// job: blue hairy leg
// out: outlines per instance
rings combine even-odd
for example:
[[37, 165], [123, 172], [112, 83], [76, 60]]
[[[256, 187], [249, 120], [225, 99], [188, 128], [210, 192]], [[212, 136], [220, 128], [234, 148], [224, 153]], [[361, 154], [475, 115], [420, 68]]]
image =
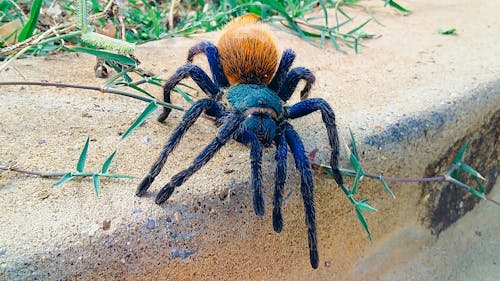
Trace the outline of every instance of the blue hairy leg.
[[190, 166], [186, 169], [173, 176], [168, 184], [163, 187], [159, 192], [156, 198], [155, 203], [160, 204], [167, 200], [171, 196], [175, 189], [183, 183], [209, 161], [214, 155], [233, 135], [239, 127], [244, 117], [239, 113], [233, 113], [224, 124], [222, 128], [215, 137], [194, 160]]
[[275, 137], [275, 143], [277, 148], [275, 158], [277, 165], [275, 173], [275, 189], [273, 199], [273, 227], [276, 233], [281, 232], [283, 225], [283, 220], [281, 212], [281, 207], [283, 198], [283, 194], [284, 186], [286, 181], [287, 157], [287, 144], [285, 136], [280, 133]]
[[261, 169], [262, 149], [262, 145], [257, 137], [252, 131], [245, 130], [235, 138], [239, 142], [250, 146], [251, 169], [252, 173], [252, 184], [254, 192], [253, 199], [253, 203], [254, 211], [257, 216], [262, 217], [265, 211], [264, 207], [264, 203], [262, 191], [262, 174]]
[[151, 168], [147, 176], [142, 180], [137, 189], [136, 194], [138, 197], [145, 193], [161, 170], [166, 162], [168, 157], [171, 152], [179, 142], [187, 130], [191, 127], [201, 114], [203, 112], [209, 110], [215, 114], [221, 116], [224, 109], [219, 103], [212, 99], [201, 99], [194, 104], [185, 114], [181, 122], [174, 131], [164, 146], [162, 151], [159, 157]]
[[311, 113], [315, 111], [320, 110], [322, 115], [322, 119], [326, 127], [330, 146], [332, 150], [330, 161], [330, 165], [332, 168], [333, 175], [336, 182], [339, 186], [343, 184], [343, 180], [338, 167], [339, 147], [339, 143], [337, 130], [334, 113], [332, 109], [326, 101], [320, 98], [311, 98], [302, 101], [292, 106], [288, 110], [288, 117], [292, 119], [302, 117]]
[[[202, 90], [204, 92], [209, 96], [214, 99], [219, 95], [219, 89], [202, 69], [195, 65], [191, 64], [186, 64], [178, 69], [168, 80], [165, 84], [164, 89], [164, 101], [169, 103], [171, 102], [170, 95], [171, 92], [180, 81], [190, 76]], [[163, 122], [167, 118], [171, 111], [171, 108], [164, 107], [162, 114], [158, 117], [158, 121]]]
[[214, 83], [219, 87], [228, 87], [229, 83], [223, 71], [222, 65], [220, 59], [219, 53], [216, 46], [212, 43], [208, 41], [203, 41], [194, 46], [189, 49], [187, 60], [188, 63], [192, 63], [194, 56], [200, 53], [204, 53], [206, 55]]
[[300, 174], [301, 180], [301, 193], [303, 198], [305, 211], [305, 220], [308, 230], [308, 237], [310, 256], [310, 263], [313, 268], [317, 268], [319, 263], [319, 257], [317, 247], [315, 212], [313, 193], [314, 186], [313, 185], [313, 178], [309, 162], [305, 153], [304, 147], [299, 135], [296, 132], [290, 124], [285, 124], [285, 136], [294, 158], [296, 167]]
[[295, 90], [299, 81], [303, 79], [306, 81], [306, 84], [300, 93], [300, 100], [306, 99], [308, 95], [313, 83], [315, 82], [315, 77], [313, 73], [309, 69], [302, 67], [296, 67], [291, 70], [286, 76], [283, 81], [277, 93], [280, 98], [284, 101], [288, 101]]
[[272, 80], [269, 84], [268, 87], [275, 92], [276, 92], [280, 89], [279, 88], [282, 83], [282, 81], [288, 72], [295, 58], [295, 53], [294, 51], [290, 49], [286, 49], [283, 53], [277, 70]]

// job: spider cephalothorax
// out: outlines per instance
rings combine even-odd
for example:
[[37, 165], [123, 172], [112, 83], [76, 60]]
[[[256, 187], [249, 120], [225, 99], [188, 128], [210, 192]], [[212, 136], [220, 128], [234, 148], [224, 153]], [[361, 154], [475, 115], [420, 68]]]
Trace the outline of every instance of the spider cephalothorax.
[[[202, 113], [212, 116], [221, 127], [217, 135], [203, 150], [188, 168], [173, 176], [170, 182], [161, 189], [156, 198], [156, 203], [160, 204], [168, 199], [173, 191], [210, 160], [217, 151], [231, 139], [250, 146], [252, 187], [254, 191], [253, 206], [257, 216], [264, 216], [264, 202], [262, 192], [261, 159], [263, 146], [276, 145], [276, 155], [275, 187], [273, 201], [273, 227], [276, 232], [281, 232], [283, 224], [281, 207], [286, 176], [286, 167], [288, 148], [290, 149], [301, 178], [301, 192], [304, 202], [306, 223], [308, 230], [310, 261], [313, 268], [317, 268], [319, 261], [317, 247], [315, 210], [313, 196], [313, 179], [310, 165], [301, 139], [288, 120], [298, 118], [319, 110], [326, 127], [332, 151], [330, 161], [336, 183], [342, 185], [343, 181], [338, 168], [338, 138], [334, 112], [325, 100], [318, 98], [306, 98], [315, 78], [311, 71], [302, 67], [290, 68], [295, 58], [295, 53], [290, 49], [285, 50], [278, 65], [278, 53], [272, 36], [262, 24], [258, 23], [258, 16], [250, 14], [236, 19], [226, 27], [216, 46], [206, 40], [189, 49], [188, 63], [178, 69], [166, 83], [164, 87], [164, 100], [170, 103], [170, 92], [184, 78], [191, 77], [209, 97], [195, 102], [185, 115], [166, 143], [159, 157], [138, 187], [136, 194], [140, 196], [145, 193], [166, 162], [167, 158], [185, 133]], [[191, 63], [194, 56], [203, 52], [207, 57], [212, 75], [212, 79], [199, 67]], [[301, 101], [291, 106], [283, 105], [290, 98], [300, 80], [305, 80], [305, 85], [301, 93]], [[165, 108], [158, 121], [164, 121], [170, 113], [170, 108]], [[225, 107], [220, 100], [225, 93], [230, 107]]]

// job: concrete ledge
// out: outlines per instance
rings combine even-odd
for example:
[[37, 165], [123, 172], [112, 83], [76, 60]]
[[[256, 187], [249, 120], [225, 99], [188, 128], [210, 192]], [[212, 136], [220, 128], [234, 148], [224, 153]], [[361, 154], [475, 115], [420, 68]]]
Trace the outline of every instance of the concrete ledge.
[[[182, 115], [176, 111], [166, 125], [150, 120], [119, 147], [112, 171], [137, 176], [136, 180], [105, 180], [100, 198], [95, 197], [90, 180], [73, 181], [55, 189], [49, 188], [55, 181], [6, 172], [0, 173], [0, 265], [0, 279], [16, 280], [21, 279], [240, 280], [427, 280], [430, 273], [417, 270], [426, 259], [414, 260], [414, 256], [424, 256], [431, 247], [446, 247], [442, 239], [430, 234], [430, 218], [439, 202], [441, 188], [418, 185], [390, 183], [398, 198], [393, 201], [376, 181], [364, 180], [358, 198], [369, 198], [378, 212], [366, 214], [374, 242], [369, 242], [351, 205], [332, 180], [321, 174], [315, 176], [320, 269], [312, 270], [309, 265], [305, 225], [297, 173], [290, 160], [283, 213], [285, 224], [282, 234], [273, 233], [270, 217], [275, 162], [272, 148], [265, 151], [263, 166], [267, 214], [260, 220], [253, 215], [248, 149], [236, 143], [227, 144], [214, 159], [191, 178], [162, 206], [154, 205], [154, 195], [171, 176], [189, 163], [214, 136], [216, 129], [208, 120], [199, 120], [181, 142], [146, 197], [138, 198], [133, 195], [138, 182], [156, 158], [162, 146]], [[359, 55], [344, 55], [331, 48], [317, 49], [286, 33], [276, 32], [280, 46], [293, 48], [297, 53], [296, 65], [308, 66], [318, 77], [311, 96], [327, 98], [336, 112], [343, 137], [347, 139], [348, 127], [353, 130], [358, 139], [365, 169], [371, 172], [397, 176], [423, 176], [441, 172], [464, 139], [473, 139], [470, 158], [488, 178], [492, 189], [498, 167], [498, 117], [500, 106], [500, 56], [497, 13], [500, 4], [493, 1], [479, 5], [474, 1], [426, 1], [407, 5], [414, 11], [411, 16], [403, 17], [387, 9], [376, 9], [377, 17], [386, 26], [370, 25], [365, 29], [384, 36], [367, 42]], [[74, 166], [86, 136], [92, 137], [87, 168], [96, 171], [118, 144], [120, 135], [146, 105], [129, 99], [68, 89], [25, 87], [2, 87], [0, 91], [0, 160], [29, 170], [68, 171]], [[29, 79], [96, 85], [102, 82], [93, 77], [93, 58], [83, 55], [64, 54], [53, 57], [19, 60], [7, 71], [0, 73], [2, 81]], [[217, 34], [212, 32], [192, 39], [181, 38], [141, 45], [137, 54], [143, 67], [167, 76], [183, 63], [188, 48], [200, 40], [216, 40]], [[473, 226], [456, 224], [439, 236], [451, 239], [450, 231], [471, 233], [484, 226], [481, 238], [488, 251], [473, 250], [488, 275], [498, 270], [491, 260], [498, 262], [499, 247], [497, 241], [499, 209], [487, 207], [482, 203], [467, 216], [467, 222], [479, 218]], [[293, 122], [308, 149], [319, 148], [318, 161], [325, 162], [328, 157], [326, 134], [320, 116], [316, 114]], [[441, 277], [459, 280], [464, 261], [435, 267]], [[458, 29], [458, 36], [444, 36], [436, 33], [437, 28], [449, 25]], [[490, 194], [498, 200], [497, 186]], [[491, 281], [493, 275], [480, 276]], [[206, 66], [200, 58], [196, 63]]]

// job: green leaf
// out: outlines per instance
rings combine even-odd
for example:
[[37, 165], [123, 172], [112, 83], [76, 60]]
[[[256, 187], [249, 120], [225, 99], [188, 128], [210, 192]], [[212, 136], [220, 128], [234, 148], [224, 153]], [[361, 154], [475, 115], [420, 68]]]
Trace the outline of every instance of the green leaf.
[[100, 173], [99, 175], [104, 177], [115, 178], [128, 178], [126, 179], [136, 178], [133, 176], [126, 175], [116, 174]]
[[459, 164], [460, 168], [474, 177], [486, 181], [486, 179], [478, 172], [474, 169], [468, 165], [464, 163], [460, 162]]
[[456, 30], [455, 28], [445, 29], [439, 28], [438, 31], [439, 34], [446, 35], [456, 35]]
[[453, 164], [457, 164], [463, 160], [464, 154], [466, 150], [468, 145], [468, 141], [466, 141], [460, 149], [456, 156], [455, 157], [453, 161]]
[[127, 130], [126, 130], [121, 139], [123, 140], [129, 136], [132, 132], [146, 120], [157, 108], [158, 107], [154, 101], [152, 101], [145, 109], [140, 115]]
[[359, 156], [357, 148], [355, 139], [351, 129], [349, 127], [349, 131], [351, 139], [352, 153], [356, 158], [357, 159], [359, 160]]
[[52, 185], [52, 187], [55, 187], [61, 185], [66, 182], [74, 178], [73, 174], [70, 172], [66, 174], [60, 178], [57, 182]]
[[81, 47], [73, 47], [69, 48], [65, 48], [69, 51], [72, 52], [80, 52], [90, 54], [104, 59], [113, 61], [117, 62], [121, 64], [132, 66], [137, 66], [137, 64], [135, 60], [127, 56], [119, 54], [112, 53], [104, 51], [93, 49]]
[[96, 196], [99, 196], [100, 190], [100, 179], [98, 174], [94, 174], [93, 177], [93, 183], [96, 194]]
[[107, 159], [104, 163], [101, 170], [102, 173], [107, 173], [108, 170], [110, 165], [111, 164], [114, 157], [116, 153], [116, 149]]
[[390, 5], [392, 7], [393, 7], [400, 11], [405, 13], [409, 13], [411, 11], [409, 10], [408, 10], [397, 3], [391, 0], [385, 0], [385, 5], [383, 6]]
[[379, 177], [381, 178], [379, 178], [383, 186], [387, 193], [388, 192], [394, 200], [396, 197], [395, 195], [389, 187], [386, 182], [382, 176]]
[[81, 173], [84, 169], [87, 156], [88, 149], [89, 145], [89, 141], [90, 141], [89, 137], [87, 137], [86, 141], [80, 156], [77, 165], [77, 171]]
[[194, 102], [189, 95], [189, 94], [184, 91], [183, 90], [176, 86], [174, 89], [174, 91], [182, 95], [183, 97], [188, 103], [193, 104]]
[[368, 227], [367, 223], [361, 211], [358, 207], [355, 206], [355, 210], [357, 214], [358, 218], [362, 225], [368, 235], [369, 240], [371, 241], [372, 239], [371, 234]]
[[18, 37], [18, 41], [21, 42], [31, 37], [32, 36], [37, 24], [41, 8], [43, 1], [41, 0], [34, 0], [30, 10], [30, 18], [21, 31]]
[[373, 207], [365, 203], [366, 201], [367, 203], [368, 199], [364, 199], [356, 203], [356, 205], [359, 209], [369, 211], [376, 211], [378, 210]]

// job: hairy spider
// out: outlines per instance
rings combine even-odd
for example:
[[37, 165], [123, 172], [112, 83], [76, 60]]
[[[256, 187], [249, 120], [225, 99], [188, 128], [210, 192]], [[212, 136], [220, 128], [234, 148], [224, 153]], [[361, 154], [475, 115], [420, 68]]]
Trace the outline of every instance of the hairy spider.
[[[332, 150], [330, 162], [335, 180], [340, 186], [344, 183], [338, 168], [339, 145], [334, 112], [325, 100], [318, 98], [306, 98], [315, 79], [313, 74], [308, 68], [300, 67], [290, 68], [295, 58], [295, 53], [290, 49], [284, 50], [278, 66], [278, 53], [274, 39], [269, 31], [258, 22], [259, 16], [249, 14], [233, 20], [225, 29], [216, 46], [210, 42], [204, 41], [190, 48], [186, 64], [178, 69], [166, 83], [164, 87], [164, 100], [170, 103], [170, 91], [184, 78], [191, 77], [209, 97], [195, 102], [185, 115], [166, 143], [160, 155], [138, 187], [136, 195], [141, 196], [146, 192], [164, 165], [169, 155], [185, 133], [203, 112], [215, 118], [217, 124], [222, 127], [216, 136], [194, 160], [190, 166], [172, 177], [170, 182], [158, 192], [155, 203], [160, 204], [165, 201], [172, 195], [173, 191], [210, 160], [218, 150], [231, 139], [250, 146], [251, 172], [253, 192], [253, 206], [255, 214], [260, 217], [264, 215], [264, 202], [262, 192], [261, 158], [263, 146], [277, 145], [275, 158], [277, 162], [273, 203], [273, 228], [278, 233], [282, 231], [283, 221], [281, 211], [283, 192], [286, 177], [287, 153], [289, 148], [294, 158], [296, 167], [300, 173], [301, 183], [301, 192], [304, 203], [310, 255], [310, 262], [313, 268], [317, 268], [319, 261], [317, 247], [315, 210], [313, 196], [313, 181], [311, 169], [302, 141], [288, 120], [298, 118], [319, 110], [326, 127], [330, 146]], [[206, 55], [212, 75], [212, 79], [200, 68], [192, 63], [193, 56], [202, 53]], [[283, 106], [295, 90], [300, 80], [305, 80], [305, 85], [301, 93], [301, 102], [291, 106]], [[170, 113], [170, 108], [165, 108], [158, 121], [164, 121]], [[225, 93], [230, 107], [225, 107], [220, 101]]]

